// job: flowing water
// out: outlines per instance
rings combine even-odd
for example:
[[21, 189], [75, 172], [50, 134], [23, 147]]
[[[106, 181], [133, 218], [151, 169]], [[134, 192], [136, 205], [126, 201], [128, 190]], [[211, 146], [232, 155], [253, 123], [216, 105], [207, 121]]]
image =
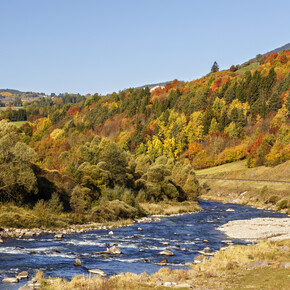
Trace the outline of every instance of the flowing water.
[[[62, 240], [55, 240], [52, 234], [45, 234], [27, 239], [5, 239], [3, 244], [0, 244], [0, 289], [17, 289], [28, 281], [22, 281], [14, 285], [2, 282], [3, 276], [13, 277], [17, 272], [28, 271], [30, 276], [34, 276], [36, 270], [42, 270], [46, 276], [71, 278], [76, 275], [88, 274], [87, 269], [97, 268], [103, 270], [107, 275], [111, 275], [123, 272], [129, 272], [140, 273], [144, 272], [151, 273], [158, 271], [162, 266], [154, 265], [164, 258], [156, 254], [162, 250], [167, 249], [175, 253], [175, 256], [167, 257], [168, 267], [177, 268], [185, 268], [184, 263], [193, 261], [194, 256], [200, 255], [196, 252], [208, 246], [213, 250], [217, 250], [225, 245], [221, 242], [228, 238], [215, 228], [232, 220], [262, 217], [283, 217], [287, 215], [235, 204], [223, 203], [200, 200], [200, 205], [203, 210], [197, 213], [162, 218], [161, 222], [142, 223], [123, 228], [113, 229], [114, 235], [108, 235], [108, 230], [97, 230], [79, 234], [66, 235]], [[101, 255], [95, 255], [91, 253], [106, 250], [106, 243], [110, 243], [111, 247], [116, 242], [123, 253], [118, 256], [105, 257]], [[75, 267], [73, 263], [76, 256], [80, 258], [84, 267]], [[236, 244], [245, 244], [240, 240], [231, 240]], [[169, 242], [168, 247], [161, 244], [165, 242]], [[144, 231], [138, 231], [137, 227], [141, 227]], [[186, 247], [186, 252], [180, 249]], [[227, 212], [229, 208], [235, 210]], [[139, 252], [142, 248], [145, 252]], [[202, 241], [206, 239], [208, 243]], [[180, 244], [180, 248], [175, 245]], [[32, 255], [31, 251], [36, 251]]]

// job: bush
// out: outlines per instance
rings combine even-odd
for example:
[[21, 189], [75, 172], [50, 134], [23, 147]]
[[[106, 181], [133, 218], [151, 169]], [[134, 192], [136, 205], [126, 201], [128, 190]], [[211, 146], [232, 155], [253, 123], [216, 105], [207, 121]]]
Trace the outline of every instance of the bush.
[[285, 200], [280, 200], [277, 204], [277, 208], [278, 210], [290, 208], [290, 204], [289, 200], [287, 200], [283, 199]]
[[273, 195], [275, 196], [271, 196], [267, 201], [267, 203], [276, 204], [279, 198], [277, 197], [279, 196]]
[[118, 200], [114, 200], [112, 201], [105, 201], [103, 202], [99, 205], [93, 208], [92, 209], [92, 218], [97, 221], [101, 222], [106, 221], [114, 221], [119, 219], [123, 219], [134, 218], [138, 215], [138, 210], [135, 208], [122, 201]]

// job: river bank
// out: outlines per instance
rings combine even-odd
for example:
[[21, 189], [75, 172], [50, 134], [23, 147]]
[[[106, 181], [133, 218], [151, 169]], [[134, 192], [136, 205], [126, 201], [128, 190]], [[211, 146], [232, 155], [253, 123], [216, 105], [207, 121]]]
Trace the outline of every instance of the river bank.
[[226, 289], [230, 288], [239, 289], [251, 288], [258, 289], [288, 289], [289, 272], [290, 264], [290, 240], [275, 242], [264, 241], [254, 245], [240, 246], [231, 246], [226, 249], [216, 252], [214, 256], [210, 259], [206, 258], [199, 264], [191, 264], [188, 270], [175, 270], [168, 268], [163, 268], [151, 275], [144, 273], [140, 274], [128, 273], [124, 273], [107, 278], [103, 278], [97, 275], [92, 277], [84, 275], [75, 277], [70, 281], [66, 281], [61, 278], [47, 279], [42, 272], [38, 272], [34, 281], [40, 285], [44, 290], [61, 289], [104, 289], [108, 290], [113, 289], [164, 289], [164, 287], [183, 289]]
[[[140, 223], [158, 221], [160, 220], [160, 217], [171, 216], [176, 216], [184, 214], [188, 214], [197, 212], [201, 209], [196, 201], [188, 201], [179, 203], [175, 202], [161, 202], [157, 204], [143, 203], [139, 204], [143, 212], [146, 213], [146, 216], [140, 217], [136, 217], [136, 220], [130, 219], [120, 219], [115, 221], [97, 222], [93, 222], [81, 224], [74, 224], [67, 226], [55, 228], [30, 228], [4, 227], [0, 225], [0, 238], [26, 238], [36, 236], [43, 234], [68, 235], [78, 233], [83, 233], [95, 230], [108, 230], [121, 227], [134, 225], [132, 224], [136, 223]], [[5, 215], [5, 212], [0, 213]]]
[[[56, 239], [50, 234], [45, 234], [24, 239], [7, 239], [4, 244], [0, 244], [0, 251], [2, 262], [0, 266], [0, 279], [11, 277], [22, 271], [27, 271], [30, 276], [34, 276], [35, 270], [42, 270], [46, 277], [65, 277], [69, 280], [78, 275], [88, 275], [88, 269], [100, 269], [109, 277], [118, 275], [123, 271], [139, 274], [144, 272], [151, 274], [158, 272], [164, 266], [169, 267], [173, 270], [184, 270], [188, 269], [186, 265], [191, 265], [203, 253], [209, 254], [201, 257], [213, 256], [220, 249], [236, 244], [245, 244], [244, 241], [228, 238], [216, 228], [234, 220], [242, 220], [260, 217], [272, 217], [285, 218], [285, 215], [270, 211], [265, 211], [245, 206], [200, 200], [201, 211], [194, 214], [190, 214], [162, 217], [160, 222], [135, 223], [131, 226], [117, 228], [112, 230], [101, 230], [66, 235], [61, 239]], [[96, 255], [97, 252], [105, 252], [107, 248], [115, 244], [122, 250], [122, 255]], [[163, 257], [157, 254], [165, 250], [171, 251], [175, 255]], [[83, 267], [73, 266], [76, 256], [81, 260]], [[16, 287], [10, 289], [17, 289], [26, 281], [20, 281]], [[165, 258], [167, 262], [161, 263]]]

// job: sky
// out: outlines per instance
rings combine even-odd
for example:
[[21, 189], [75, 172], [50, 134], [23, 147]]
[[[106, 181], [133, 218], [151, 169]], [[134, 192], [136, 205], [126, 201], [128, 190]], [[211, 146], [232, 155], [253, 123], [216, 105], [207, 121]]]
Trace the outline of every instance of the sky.
[[228, 0], [199, 0], [51, 0], [47, 1], [33, 0], [0, 0], [0, 34], [1, 38], [0, 49], [0, 88], [5, 88], [48, 93], [99, 93], [104, 94], [132, 87], [176, 79], [188, 81], [201, 77], [209, 72], [214, 61], [218, 62], [220, 69], [227, 69], [233, 64], [240, 64], [254, 57], [259, 53], [264, 53], [290, 42], [290, 0], [269, 1], [265, 0], [238, 1]]

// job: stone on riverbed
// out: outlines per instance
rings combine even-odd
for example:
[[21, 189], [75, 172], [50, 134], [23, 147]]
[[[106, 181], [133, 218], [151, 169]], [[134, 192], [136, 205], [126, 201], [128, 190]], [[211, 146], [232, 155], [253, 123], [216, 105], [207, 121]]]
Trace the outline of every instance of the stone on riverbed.
[[172, 256], [176, 255], [174, 253], [168, 250], [163, 250], [165, 251], [162, 251], [156, 254], [159, 255]]
[[139, 231], [143, 231], [144, 230], [140, 227], [139, 226], [137, 230]]
[[111, 235], [114, 235], [113, 231], [111, 231], [107, 234]]
[[13, 283], [17, 283], [20, 281], [16, 278], [12, 277], [11, 278], [7, 277], [3, 279], [2, 282]]
[[122, 254], [122, 253], [121, 249], [115, 246], [110, 247], [112, 248], [107, 248], [107, 253], [114, 255]]
[[1, 237], [0, 238], [0, 243], [4, 243]]
[[235, 212], [235, 210], [230, 208], [225, 211], [227, 212]]
[[54, 237], [56, 239], [61, 239], [65, 236], [61, 233], [59, 234], [55, 234]]
[[82, 266], [81, 260], [79, 258], [75, 258], [74, 266]]
[[92, 269], [87, 271], [89, 272], [89, 273], [101, 276], [102, 277], [107, 277], [106, 273], [103, 271], [99, 269]]
[[22, 271], [24, 272], [21, 272], [15, 275], [15, 279], [16, 278], [20, 280], [24, 279], [28, 279], [29, 277], [29, 273], [26, 271]]

